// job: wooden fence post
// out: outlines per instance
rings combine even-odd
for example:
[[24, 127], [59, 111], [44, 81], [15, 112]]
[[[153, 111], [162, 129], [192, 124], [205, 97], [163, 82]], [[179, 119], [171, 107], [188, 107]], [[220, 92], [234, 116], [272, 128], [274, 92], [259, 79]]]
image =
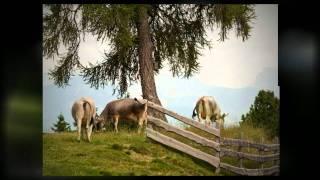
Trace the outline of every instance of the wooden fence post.
[[219, 163], [217, 167], [216, 168], [215, 173], [217, 174], [221, 173], [220, 172], [221, 156], [220, 155], [221, 151], [220, 153], [221, 149], [220, 151], [221, 145], [221, 130], [220, 132], [220, 136], [219, 136], [216, 138], [219, 145], [219, 150], [217, 154], [217, 158], [219, 159]]
[[[274, 142], [274, 144], [278, 144], [279, 142], [279, 141], [278, 137], [275, 137]], [[278, 161], [276, 159], [273, 161], [273, 165], [278, 165]], [[278, 149], [276, 149], [272, 152], [275, 154], [279, 152]]]
[[[243, 161], [241, 157], [239, 157], [239, 164], [240, 168], [243, 168]], [[241, 152], [242, 147], [240, 144], [238, 147], [238, 152]], [[243, 139], [243, 132], [241, 132], [241, 139]]]
[[[260, 139], [260, 143], [263, 144], [264, 142], [264, 137], [261, 137]], [[263, 149], [259, 149], [259, 155], [262, 155], [263, 153]], [[261, 169], [265, 168], [264, 167], [263, 163], [264, 164], [265, 163], [261, 162], [260, 163]]]
[[[273, 166], [278, 165], [279, 165], [279, 160], [276, 160], [276, 158], [273, 162]], [[274, 142], [274, 144], [279, 144], [279, 140], [278, 137], [275, 137]], [[275, 149], [273, 152], [274, 154], [279, 153], [280, 153], [280, 150], [279, 149]], [[278, 176], [279, 174], [279, 172], [276, 172], [275, 175]]]

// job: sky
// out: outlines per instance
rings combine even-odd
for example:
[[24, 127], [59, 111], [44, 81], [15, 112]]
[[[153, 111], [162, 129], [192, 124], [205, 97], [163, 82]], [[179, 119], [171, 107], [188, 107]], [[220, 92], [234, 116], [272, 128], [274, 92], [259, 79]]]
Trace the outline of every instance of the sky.
[[[201, 56], [199, 57], [200, 69], [199, 73], [188, 79], [173, 77], [167, 66], [162, 69], [159, 74], [155, 76], [157, 92], [162, 104], [164, 107], [184, 116], [191, 118], [192, 111], [198, 98], [202, 96], [213, 96], [216, 100], [222, 111], [229, 114], [225, 120], [225, 126], [237, 124], [240, 121], [241, 115], [248, 112], [250, 106], [254, 101], [255, 97], [261, 89], [274, 91], [276, 96], [279, 98], [278, 73], [278, 5], [256, 5], [255, 8], [257, 17], [254, 21], [251, 36], [248, 40], [243, 42], [241, 38], [236, 38], [235, 33], [230, 31], [228, 39], [223, 42], [219, 42], [218, 32], [212, 32], [208, 31], [207, 35], [211, 41], [212, 49], [205, 48], [201, 52]], [[71, 108], [74, 101], [84, 96], [90, 96], [95, 100], [99, 115], [107, 103], [117, 98], [117, 94], [112, 95], [113, 86], [108, 86], [97, 90], [84, 82], [79, 75], [72, 76], [67, 87], [60, 88], [53, 84], [53, 81], [48, 78], [48, 72], [53, 69], [58, 59], [49, 59], [43, 58], [43, 132], [51, 132], [50, 128], [57, 121], [57, 117], [61, 112], [64, 116], [66, 121], [71, 124], [73, 129], [73, 119], [71, 113]], [[80, 44], [79, 54], [80, 62], [84, 65], [91, 63], [101, 62], [104, 52], [109, 50], [108, 43], [97, 42], [95, 37], [87, 34], [85, 41]], [[141, 98], [142, 92], [139, 82], [129, 87], [130, 96]], [[169, 117], [169, 123], [178, 124], [175, 120]]]

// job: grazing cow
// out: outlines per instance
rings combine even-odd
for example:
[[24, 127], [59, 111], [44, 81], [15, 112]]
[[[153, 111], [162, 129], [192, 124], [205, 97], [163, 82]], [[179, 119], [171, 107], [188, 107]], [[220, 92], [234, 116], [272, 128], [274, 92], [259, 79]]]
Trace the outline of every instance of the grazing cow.
[[[75, 121], [76, 126], [77, 124], [78, 136], [78, 141], [80, 141], [81, 135], [85, 130], [86, 132], [86, 136], [88, 141], [91, 142], [91, 136], [92, 130], [94, 123], [94, 119], [96, 115], [95, 103], [94, 102], [92, 98], [88, 97], [83, 97], [76, 101], [75, 101], [72, 107], [72, 115]], [[81, 131], [82, 129], [82, 133]]]
[[134, 99], [126, 98], [127, 99], [114, 100], [107, 104], [105, 108], [100, 115], [100, 117], [107, 121], [111, 119], [113, 122], [115, 131], [118, 132], [118, 128], [117, 127], [119, 119], [125, 119], [130, 120], [137, 121], [139, 125], [138, 131], [139, 135], [144, 122], [145, 123], [147, 123], [147, 100], [141, 99], [143, 100], [137, 100], [135, 97]]
[[197, 115], [199, 122], [203, 122], [203, 120], [206, 125], [211, 125], [212, 122], [216, 122], [216, 128], [223, 128], [224, 124], [224, 119], [228, 114], [223, 113], [222, 115], [221, 112], [220, 108], [213, 97], [209, 96], [203, 96], [198, 100], [194, 109], [193, 112], [192, 118], [193, 118]]

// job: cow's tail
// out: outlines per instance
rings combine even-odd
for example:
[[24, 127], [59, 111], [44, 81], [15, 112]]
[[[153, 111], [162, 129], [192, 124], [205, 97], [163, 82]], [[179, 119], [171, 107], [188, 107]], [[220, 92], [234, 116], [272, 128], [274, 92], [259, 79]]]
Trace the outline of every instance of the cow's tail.
[[195, 108], [194, 107], [192, 117], [193, 119], [196, 115], [196, 105]]
[[92, 112], [92, 108], [90, 103], [88, 101], [84, 101], [83, 106], [85, 113], [87, 122], [89, 119], [90, 121], [89, 125], [93, 124], [94, 122], [94, 118], [91, 112]]

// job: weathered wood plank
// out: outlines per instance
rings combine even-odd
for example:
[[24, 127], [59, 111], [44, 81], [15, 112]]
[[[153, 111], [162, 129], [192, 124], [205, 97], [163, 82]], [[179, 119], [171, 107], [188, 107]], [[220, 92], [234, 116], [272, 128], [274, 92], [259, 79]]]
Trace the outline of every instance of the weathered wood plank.
[[244, 158], [251, 160], [253, 160], [258, 162], [262, 162], [273, 161], [279, 159], [280, 159], [280, 157], [278, 153], [277, 154], [263, 155], [258, 155], [246, 153], [234, 151], [229, 149], [224, 148], [220, 148], [220, 157], [227, 156], [241, 158], [241, 159]]
[[216, 157], [208, 154], [189, 146], [174, 139], [166, 136], [149, 128], [146, 129], [147, 133], [147, 137], [148, 137], [158, 142], [170, 147], [178, 150], [185, 153], [190, 155], [196, 158], [200, 159], [209, 163], [215, 167], [218, 167], [220, 162], [219, 158]]
[[148, 122], [151, 122], [158, 126], [163, 128], [168, 131], [173, 132], [184, 137], [194, 141], [204, 146], [211, 147], [218, 151], [220, 150], [219, 145], [219, 143], [212, 141], [200, 136], [192, 132], [187, 131], [180, 128], [175, 127], [157, 118], [150, 116], [148, 116]]
[[[274, 140], [274, 144], [279, 144], [279, 139], [277, 136]], [[273, 163], [273, 165], [279, 165], [279, 160], [274, 160]], [[273, 151], [275, 153], [273, 154], [280, 153], [280, 148], [277, 149]]]
[[[239, 164], [240, 168], [243, 168], [243, 158], [241, 156], [237, 156], [239, 161]], [[238, 146], [238, 152], [241, 152], [242, 146]], [[220, 157], [224, 155], [225, 153], [222, 152], [220, 155]], [[227, 150], [226, 148], [225, 150]], [[225, 152], [225, 151], [224, 150], [224, 152]]]
[[245, 140], [237, 139], [225, 138], [221, 138], [221, 145], [233, 145], [246, 147], [250, 147], [259, 149], [265, 151], [273, 151], [279, 149], [280, 144], [265, 144], [257, 143]]
[[220, 163], [220, 167], [233, 172], [240, 175], [253, 176], [273, 175], [274, 174], [279, 172], [279, 166], [273, 166], [269, 168], [259, 169], [249, 169], [236, 167], [225, 163]]
[[193, 120], [180, 115], [176, 113], [166, 109], [156, 104], [149, 101], [148, 102], [148, 107], [150, 107], [168, 115], [181, 121], [185, 123], [195, 127], [201, 130], [205, 131], [218, 137], [220, 137], [220, 130], [212, 127], [206, 126], [205, 125]]

